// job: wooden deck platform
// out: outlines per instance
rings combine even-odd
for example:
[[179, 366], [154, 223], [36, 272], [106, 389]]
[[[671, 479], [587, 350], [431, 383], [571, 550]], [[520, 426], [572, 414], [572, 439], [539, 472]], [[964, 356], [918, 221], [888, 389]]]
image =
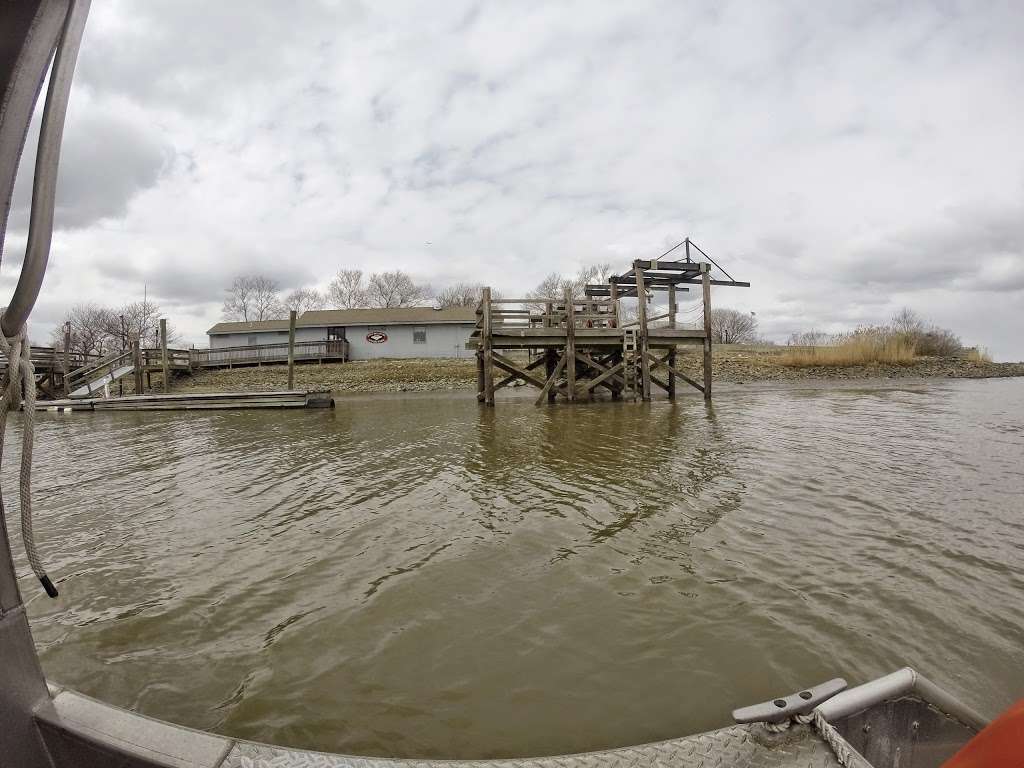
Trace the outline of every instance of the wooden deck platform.
[[82, 398], [47, 401], [37, 401], [36, 409], [42, 411], [95, 411], [118, 410], [194, 410], [284, 408], [330, 408], [335, 405], [330, 390], [287, 390], [271, 392], [175, 394], [161, 394], [103, 398]]
[[[561, 297], [494, 298], [489, 288], [483, 289], [476, 327], [466, 347], [477, 351], [478, 401], [493, 406], [495, 392], [518, 381], [540, 389], [536, 403], [553, 402], [559, 395], [570, 402], [591, 399], [598, 389], [608, 390], [614, 400], [627, 396], [650, 401], [654, 385], [674, 399], [679, 379], [702, 392], [706, 401], [711, 399], [711, 285], [749, 287], [749, 283], [735, 281], [726, 271], [687, 238], [668, 253], [685, 245], [685, 261], [635, 260], [627, 273], [611, 276], [606, 284], [586, 285], [582, 296], [567, 288]], [[689, 291], [690, 283], [702, 286], [702, 315], [692, 327], [682, 327], [678, 320], [677, 293]], [[688, 345], [702, 347], [702, 382], [677, 369], [677, 348]], [[667, 293], [667, 312], [652, 317], [648, 304], [658, 290]], [[501, 353], [510, 350], [526, 350], [530, 361], [525, 363]], [[636, 301], [635, 319], [623, 313], [622, 299]], [[691, 246], [708, 260], [691, 260]], [[711, 277], [715, 267], [725, 279]]]

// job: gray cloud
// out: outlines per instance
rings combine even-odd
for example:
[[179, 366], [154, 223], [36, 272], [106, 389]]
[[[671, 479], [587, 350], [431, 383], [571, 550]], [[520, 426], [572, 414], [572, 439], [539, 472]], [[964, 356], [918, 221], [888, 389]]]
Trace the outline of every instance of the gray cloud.
[[[510, 294], [529, 288], [551, 270], [573, 272], [584, 263], [650, 256], [689, 233], [752, 289], [715, 291], [715, 302], [757, 312], [764, 329], [778, 339], [810, 325], [830, 329], [883, 320], [904, 303], [991, 346], [997, 356], [1024, 358], [1024, 341], [1004, 326], [1024, 310], [1024, 162], [1021, 157], [1024, 16], [1013, 3], [884, 2], [849, 6], [726, 2], [697, 6], [666, 2], [568, 4], [441, 2], [418, 6], [251, 3], [244, 5], [121, 0], [93, 6], [69, 114], [53, 270], [44, 289], [47, 308], [87, 298], [114, 304], [147, 288], [181, 317], [171, 318], [195, 342], [218, 316], [222, 290], [234, 274], [263, 270], [288, 287], [325, 284], [338, 267], [403, 268], [436, 285], [458, 280], [490, 283]], [[1000, 325], [986, 327], [964, 313], [983, 307]]]
[[[161, 172], [171, 160], [172, 150], [168, 145], [162, 144], [152, 126], [137, 124], [115, 113], [86, 108], [68, 120], [63, 143], [55, 213], [55, 228], [86, 227], [103, 218], [123, 216], [131, 199], [139, 192], [155, 185]], [[40, 122], [38, 113], [33, 121], [19, 169], [10, 221], [11, 232], [26, 232], [29, 220], [32, 182]]]

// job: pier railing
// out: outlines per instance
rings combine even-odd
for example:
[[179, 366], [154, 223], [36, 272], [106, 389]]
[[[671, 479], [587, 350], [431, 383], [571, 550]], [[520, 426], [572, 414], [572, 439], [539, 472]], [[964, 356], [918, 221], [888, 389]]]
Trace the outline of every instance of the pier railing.
[[[64, 364], [64, 353], [56, 348], [47, 346], [32, 346], [30, 350], [32, 363], [38, 372], [54, 370], [62, 372]], [[74, 352], [68, 352], [68, 369], [72, 370], [82, 367], [91, 361], [99, 359], [100, 355], [86, 354]], [[7, 357], [0, 352], [0, 372], [7, 368]]]
[[597, 299], [585, 297], [568, 301], [564, 298], [533, 298], [489, 299], [478, 304], [476, 329], [481, 329], [487, 320], [492, 332], [502, 329], [564, 328], [571, 325], [576, 328], [617, 328], [619, 323], [618, 301], [610, 299]]
[[[230, 367], [234, 365], [246, 365], [287, 362], [289, 345], [286, 341], [281, 343], [250, 346], [223, 347], [201, 350], [189, 350], [190, 362], [193, 367]], [[299, 361], [346, 361], [348, 357], [348, 342], [343, 340], [294, 342], [294, 360]]]

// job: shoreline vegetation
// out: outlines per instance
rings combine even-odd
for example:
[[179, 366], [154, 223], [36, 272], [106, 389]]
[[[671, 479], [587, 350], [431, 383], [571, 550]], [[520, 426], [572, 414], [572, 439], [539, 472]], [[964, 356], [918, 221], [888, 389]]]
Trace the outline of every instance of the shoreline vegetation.
[[[842, 351], [842, 347], [825, 347], [823, 353], [783, 346], [723, 345], [713, 347], [713, 374], [715, 381], [738, 384], [771, 381], [984, 378], [1024, 376], [1024, 363], [994, 363], [979, 355], [969, 354], [945, 357], [915, 356], [909, 359], [883, 360], [857, 358], [851, 350]], [[385, 359], [324, 364], [306, 363], [295, 365], [295, 385], [296, 389], [329, 389], [338, 393], [407, 392], [457, 390], [474, 391], [476, 386], [475, 359], [468, 357], [459, 359]], [[249, 392], [284, 390], [287, 386], [287, 365], [265, 365], [197, 371], [193, 376], [174, 379], [171, 390], [176, 393]], [[696, 375], [700, 369], [700, 357], [696, 350], [680, 351], [679, 362], [681, 372]], [[844, 356], [842, 362], [836, 363], [837, 356]]]

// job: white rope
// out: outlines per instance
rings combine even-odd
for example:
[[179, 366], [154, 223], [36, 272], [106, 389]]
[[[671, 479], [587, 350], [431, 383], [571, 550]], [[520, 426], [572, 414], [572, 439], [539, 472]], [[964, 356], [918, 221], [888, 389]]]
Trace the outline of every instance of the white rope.
[[[32, 520], [31, 474], [34, 437], [36, 390], [34, 369], [30, 357], [30, 347], [26, 340], [26, 329], [23, 325], [14, 337], [8, 338], [0, 332], [0, 351], [6, 356], [8, 364], [0, 385], [0, 464], [2, 464], [4, 435], [10, 410], [20, 408], [24, 397], [19, 493], [22, 538], [30, 566], [50, 597], [56, 597], [59, 593], [47, 575], [36, 548]], [[0, 493], [0, 508], [2, 508], [2, 493]]]
[[788, 730], [794, 722], [805, 725], [812, 725], [819, 735], [826, 743], [832, 751], [840, 765], [844, 768], [872, 768], [869, 764], [851, 747], [817, 709], [808, 714], [799, 714], [790, 719], [775, 723], [764, 722], [764, 726], [770, 733], [779, 733]]
[[798, 722], [803, 717], [808, 717], [820, 736], [829, 746], [835, 755], [837, 760], [843, 768], [872, 768], [869, 764], [851, 747], [816, 708], [809, 716], [798, 716]]

